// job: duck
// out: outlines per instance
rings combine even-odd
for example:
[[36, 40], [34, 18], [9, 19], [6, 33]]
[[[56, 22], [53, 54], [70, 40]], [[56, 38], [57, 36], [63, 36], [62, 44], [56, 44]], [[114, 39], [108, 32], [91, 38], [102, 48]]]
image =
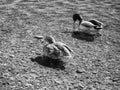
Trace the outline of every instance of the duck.
[[[49, 57], [49, 58], [53, 59], [57, 59], [70, 58], [73, 56], [71, 54], [73, 51], [69, 46], [64, 43], [60, 42], [56, 42], [54, 38], [52, 37], [54, 36], [46, 36], [45, 35], [44, 40], [46, 43], [43, 47], [43, 56]], [[41, 37], [40, 38], [41, 40]]]
[[79, 26], [79, 30], [81, 30], [87, 33], [89, 33], [97, 30], [98, 28], [98, 26], [91, 22], [94, 22], [91, 20], [92, 21], [87, 21], [83, 20], [82, 16], [78, 14], [73, 14], [73, 17], [74, 25], [77, 20], [79, 21], [79, 25], [77, 26]]

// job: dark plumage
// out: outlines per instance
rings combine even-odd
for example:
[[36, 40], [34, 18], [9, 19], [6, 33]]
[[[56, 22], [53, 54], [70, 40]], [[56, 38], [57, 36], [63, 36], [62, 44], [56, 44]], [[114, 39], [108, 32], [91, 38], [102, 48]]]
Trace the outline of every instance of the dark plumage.
[[79, 14], [73, 14], [73, 19], [74, 23], [78, 20], [79, 21], [79, 25], [81, 23], [82, 19]]
[[93, 20], [89, 20], [89, 22], [94, 23], [92, 24], [96, 25], [100, 27], [100, 25], [97, 21], [92, 19]]

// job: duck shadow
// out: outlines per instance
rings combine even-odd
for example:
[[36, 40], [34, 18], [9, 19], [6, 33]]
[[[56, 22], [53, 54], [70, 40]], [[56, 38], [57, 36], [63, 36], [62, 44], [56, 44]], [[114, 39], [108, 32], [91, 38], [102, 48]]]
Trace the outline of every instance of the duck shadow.
[[60, 59], [54, 59], [44, 56], [39, 56], [35, 58], [31, 58], [32, 63], [33, 62], [36, 62], [41, 65], [47, 67], [59, 70], [64, 70], [65, 68], [65, 62], [64, 62]]
[[93, 42], [95, 40], [94, 35], [88, 34], [90, 33], [83, 32], [73, 31], [72, 33], [72, 37], [80, 40], [84, 40], [89, 42]]
[[88, 42], [93, 42], [95, 39], [96, 38], [102, 35], [100, 34], [99, 33], [95, 35], [96, 34], [90, 34], [85, 32], [77, 31], [73, 31], [71, 32], [63, 32], [66, 33], [71, 33], [72, 37], [80, 40], [84, 40]]

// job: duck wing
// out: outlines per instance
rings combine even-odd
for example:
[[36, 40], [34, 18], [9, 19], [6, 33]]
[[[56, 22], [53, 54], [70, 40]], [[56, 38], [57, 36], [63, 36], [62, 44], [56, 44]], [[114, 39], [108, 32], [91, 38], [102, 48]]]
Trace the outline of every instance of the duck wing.
[[63, 46], [69, 50], [70, 52], [74, 52], [73, 51], [68, 45], [64, 44]]
[[95, 19], [92, 19], [88, 21], [102, 29], [103, 27], [103, 23]]
[[61, 42], [58, 42], [54, 43], [61, 52], [64, 58], [64, 56], [71, 56], [71, 52], [74, 52], [69, 48], [71, 47], [69, 47], [65, 44]]

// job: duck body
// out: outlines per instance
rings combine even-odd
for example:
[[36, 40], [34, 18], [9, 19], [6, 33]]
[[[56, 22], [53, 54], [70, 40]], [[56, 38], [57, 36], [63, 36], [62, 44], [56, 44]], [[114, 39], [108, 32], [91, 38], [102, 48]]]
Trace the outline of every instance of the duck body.
[[47, 44], [49, 45], [45, 45], [43, 48], [43, 55], [50, 58], [55, 59], [61, 58], [60, 57], [60, 53], [61, 53], [59, 49], [54, 45], [52, 44]]
[[[85, 29], [85, 30], [89, 30], [97, 26], [95, 26], [95, 25], [88, 21], [82, 21], [80, 24], [79, 28], [84, 30]], [[84, 28], [84, 29], [83, 29], [83, 28]]]
[[71, 57], [71, 52], [73, 51], [69, 48], [71, 47], [69, 47], [65, 44], [61, 42], [57, 42], [53, 44], [61, 51], [61, 56], [66, 57]]
[[96, 28], [95, 30], [96, 27], [97, 26], [88, 21], [82, 21], [79, 26], [79, 31], [85, 32], [91, 34], [96, 34], [97, 32]]

